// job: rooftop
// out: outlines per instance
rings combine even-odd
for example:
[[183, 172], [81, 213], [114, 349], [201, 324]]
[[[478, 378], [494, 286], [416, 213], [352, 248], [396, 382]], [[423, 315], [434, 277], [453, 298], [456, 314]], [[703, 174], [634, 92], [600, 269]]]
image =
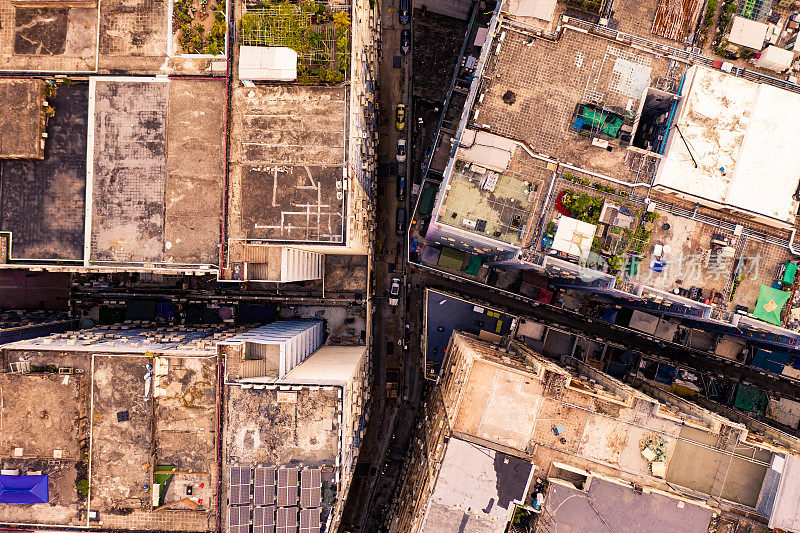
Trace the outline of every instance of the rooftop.
[[505, 532], [513, 510], [513, 502], [523, 502], [533, 473], [533, 464], [527, 461], [480, 445], [456, 438], [451, 438], [448, 443], [428, 505], [421, 530], [422, 533], [440, 533], [448, 531], [458, 531], [464, 533]]
[[453, 331], [461, 331], [478, 335], [482, 331], [504, 336], [510, 332], [512, 323], [516, 317], [507, 314], [485, 306], [476, 304], [448, 294], [433, 290], [427, 288], [425, 303], [425, 348], [426, 363], [431, 366], [428, 371], [438, 376], [441, 364], [444, 359], [449, 341]]
[[706, 533], [716, 512], [704, 505], [692, 503], [683, 498], [679, 499], [658, 491], [637, 492], [629, 485], [593, 476], [588, 479], [583, 487], [579, 488], [568, 481], [550, 479], [550, 483], [546, 496], [541, 524], [547, 523], [547, 529], [540, 525], [541, 530], [558, 533], [582, 530], [587, 531], [597, 531], [608, 530], [621, 533], [629, 533], [646, 531], [658, 523], [658, 531], [680, 533]]
[[[462, 391], [456, 401], [451, 418], [454, 432], [473, 436], [488, 446], [504, 446], [532, 456], [533, 462], [546, 471], [553, 461], [581, 462], [580, 467], [592, 470], [610, 464], [623, 477], [659, 487], [663, 481], [755, 509], [760, 498], [774, 489], [767, 474], [773, 461], [786, 453], [766, 445], [739, 425], [685, 401], [670, 403], [658, 401], [580, 363], [577, 371], [567, 372], [513, 342], [505, 355], [490, 345], [463, 334], [455, 334], [448, 354], [457, 372], [467, 371]], [[661, 474], [643, 455], [644, 446], [651, 446], [658, 450], [657, 459], [664, 463]], [[513, 353], [526, 354], [523, 362], [513, 358], [507, 361], [499, 358]], [[467, 359], [477, 356], [470, 365]], [[495, 383], [505, 383], [501, 389]]]
[[[48, 259], [79, 260], [83, 258], [85, 205], [87, 123], [89, 84], [77, 82], [72, 84], [58, 84], [55, 97], [49, 97], [49, 106], [55, 113], [47, 122], [46, 150], [42, 150], [43, 159], [29, 160], [0, 160], [0, 230], [11, 232], [11, 246], [10, 255], [12, 259]], [[0, 127], [0, 131], [18, 131], [30, 126], [38, 130], [38, 116], [27, 117], [17, 109], [12, 127]], [[37, 144], [42, 138], [37, 134]]]
[[[14, 506], [0, 506], [0, 522], [31, 522], [32, 518], [41, 523], [86, 526], [86, 515], [79, 510], [89, 508], [98, 511], [106, 528], [159, 531], [179, 520], [186, 531], [210, 531], [214, 517], [208, 512], [214, 501], [217, 471], [215, 458], [216, 422], [216, 352], [204, 356], [176, 349], [167, 357], [143, 357], [149, 347], [129, 345], [126, 354], [113, 353], [108, 344], [98, 343], [88, 350], [33, 342], [4, 345], [4, 367], [14, 369], [13, 362], [22, 373], [0, 374], [8, 386], [4, 386], [3, 419], [21, 418], [5, 434], [7, 453], [0, 460], [4, 469], [19, 469], [21, 473], [39, 471], [50, 476], [51, 502], [32, 513]], [[87, 479], [91, 488], [90, 495], [80, 490]], [[165, 488], [154, 495], [152, 488], [156, 482]], [[186, 485], [196, 487], [187, 500]], [[91, 329], [84, 339], [92, 339]], [[40, 397], [51, 399], [42, 404]]]
[[[220, 8], [224, 3], [202, 3], [198, 0], [177, 3], [174, 7], [166, 0], [155, 0], [131, 3], [124, 0], [73, 0], [63, 3], [0, 0], [0, 60], [3, 70], [75, 73], [85, 72], [154, 74], [167, 72], [176, 73], [208, 74], [213, 60], [223, 58], [226, 24], [225, 11]], [[185, 34], [196, 32], [201, 28], [205, 34], [193, 40]]]
[[676, 115], [675, 127], [681, 134], [671, 133], [667, 143], [666, 156], [660, 165], [654, 184], [724, 206], [731, 206], [762, 217], [768, 222], [793, 226], [798, 203], [792, 198], [798, 187], [798, 177], [794, 169], [800, 165], [800, 144], [785, 116], [800, 113], [800, 94], [757, 83], [704, 67], [694, 66], [689, 70], [681, 93], [684, 99]]
[[214, 264], [218, 263], [219, 225], [222, 198], [224, 158], [224, 80], [169, 80], [165, 78], [92, 78], [90, 87], [91, 107], [95, 112], [90, 118], [92, 144], [89, 148], [91, 161], [91, 238], [89, 256], [90, 261], [126, 263]]
[[241, 87], [234, 89], [232, 98], [231, 153], [228, 236], [232, 239], [252, 239], [266, 241], [341, 244], [345, 238], [346, 198], [345, 165], [347, 158], [347, 125], [348, 93], [346, 87], [269, 86], [260, 85], [251, 88]]
[[45, 156], [42, 136], [44, 132], [45, 120], [44, 96], [45, 84], [42, 80], [34, 79], [2, 79], [0, 83], [0, 98], [5, 104], [0, 111], [0, 159], [41, 159]]
[[[618, 179], [632, 180], [636, 173], [630, 169], [625, 131], [630, 132], [646, 89], [653, 84], [662, 85], [679, 84], [682, 68], [670, 68], [667, 58], [590, 34], [565, 29], [556, 41], [542, 38], [530, 39], [515, 31], [506, 31], [500, 52], [492, 55], [483, 76], [478, 99], [472, 110], [468, 124], [524, 143], [535, 153], [545, 155], [590, 171], [601, 173]], [[603, 121], [617, 120], [618, 128], [602, 130], [589, 127], [595, 118], [592, 109], [602, 109]], [[595, 137], [609, 143], [592, 144]]]

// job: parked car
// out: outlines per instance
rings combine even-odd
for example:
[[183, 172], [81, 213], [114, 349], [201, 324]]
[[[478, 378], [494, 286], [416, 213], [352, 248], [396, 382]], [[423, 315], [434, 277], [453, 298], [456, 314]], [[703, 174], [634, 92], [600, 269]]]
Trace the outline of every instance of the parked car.
[[410, 0], [400, 0], [399, 16], [399, 20], [401, 24], [408, 24], [410, 20]]
[[399, 296], [401, 288], [401, 280], [397, 277], [392, 278], [389, 290], [389, 297], [388, 301], [389, 305], [393, 306], [397, 306], [399, 302]]
[[403, 103], [396, 105], [396, 129], [401, 131], [405, 129], [406, 125], [406, 107]]
[[409, 54], [411, 43], [410, 44], [411, 37], [411, 33], [409, 29], [404, 29], [401, 33], [401, 42], [400, 49], [402, 54], [405, 55]]
[[401, 163], [406, 162], [407, 151], [406, 153], [407, 145], [407, 141], [404, 139], [398, 139], [397, 144], [396, 160]]
[[402, 235], [405, 231], [405, 218], [406, 214], [404, 208], [399, 208], [396, 213], [396, 230], [399, 235]]
[[405, 201], [406, 195], [406, 181], [405, 169], [401, 169], [398, 173], [397, 180], [397, 200], [401, 202]]

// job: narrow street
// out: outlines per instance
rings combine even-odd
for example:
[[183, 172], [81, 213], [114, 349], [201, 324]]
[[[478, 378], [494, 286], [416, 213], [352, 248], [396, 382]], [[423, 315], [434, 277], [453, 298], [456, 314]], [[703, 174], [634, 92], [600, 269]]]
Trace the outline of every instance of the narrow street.
[[[379, 126], [377, 222], [374, 273], [375, 287], [373, 365], [373, 390], [370, 420], [342, 519], [342, 531], [380, 531], [383, 525], [383, 511], [390, 502], [413, 426], [422, 383], [420, 360], [421, 313], [414, 312], [407, 318], [408, 310], [421, 310], [420, 290], [409, 292], [406, 268], [406, 222], [410, 208], [411, 180], [406, 178], [404, 192], [398, 185], [399, 175], [410, 176], [411, 152], [401, 162], [397, 156], [398, 139], [411, 143], [414, 122], [410, 88], [412, 63], [410, 54], [401, 53], [401, 31], [411, 29], [411, 21], [403, 25], [399, 18], [400, 0], [384, 0], [381, 6], [381, 63], [379, 69], [378, 99], [380, 107]], [[389, 288], [394, 278], [400, 279], [401, 288], [398, 306], [391, 306], [388, 300]], [[396, 108], [399, 103], [406, 106], [405, 124], [400, 130], [396, 122]], [[398, 220], [399, 210], [406, 214]]]

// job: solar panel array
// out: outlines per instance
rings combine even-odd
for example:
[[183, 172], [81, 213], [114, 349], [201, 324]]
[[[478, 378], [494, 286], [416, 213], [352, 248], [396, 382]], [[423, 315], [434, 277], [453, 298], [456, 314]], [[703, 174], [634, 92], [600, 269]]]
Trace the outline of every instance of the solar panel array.
[[250, 520], [250, 510], [249, 506], [229, 507], [229, 533], [248, 533]]
[[264, 507], [257, 507], [254, 509], [253, 522], [253, 533], [275, 533], [275, 506], [266, 506]]
[[271, 505], [275, 504], [275, 468], [256, 467], [254, 478], [254, 503], [256, 506]]
[[297, 507], [286, 507], [277, 509], [276, 526], [276, 533], [296, 533], [298, 524], [297, 515], [298, 510]]
[[249, 466], [231, 466], [230, 470], [229, 499], [230, 505], [248, 505], [250, 502], [250, 494], [251, 472]]
[[321, 503], [321, 468], [309, 468], [301, 471], [300, 499], [302, 508], [308, 508], [319, 507]]
[[321, 509], [316, 508], [314, 509], [302, 509], [300, 512], [300, 533], [320, 533]]
[[278, 471], [277, 494], [277, 505], [280, 507], [296, 506], [298, 499], [298, 468], [280, 468]]

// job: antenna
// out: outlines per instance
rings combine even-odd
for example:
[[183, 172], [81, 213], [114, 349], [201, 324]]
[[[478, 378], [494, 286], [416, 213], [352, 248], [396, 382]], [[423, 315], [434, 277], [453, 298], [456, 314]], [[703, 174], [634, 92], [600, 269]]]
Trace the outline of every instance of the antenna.
[[687, 149], [692, 160], [695, 168], [698, 168], [698, 165], [692, 153], [691, 147], [689, 145], [678, 126], [677, 122], [674, 126], [674, 127], [678, 132]]

